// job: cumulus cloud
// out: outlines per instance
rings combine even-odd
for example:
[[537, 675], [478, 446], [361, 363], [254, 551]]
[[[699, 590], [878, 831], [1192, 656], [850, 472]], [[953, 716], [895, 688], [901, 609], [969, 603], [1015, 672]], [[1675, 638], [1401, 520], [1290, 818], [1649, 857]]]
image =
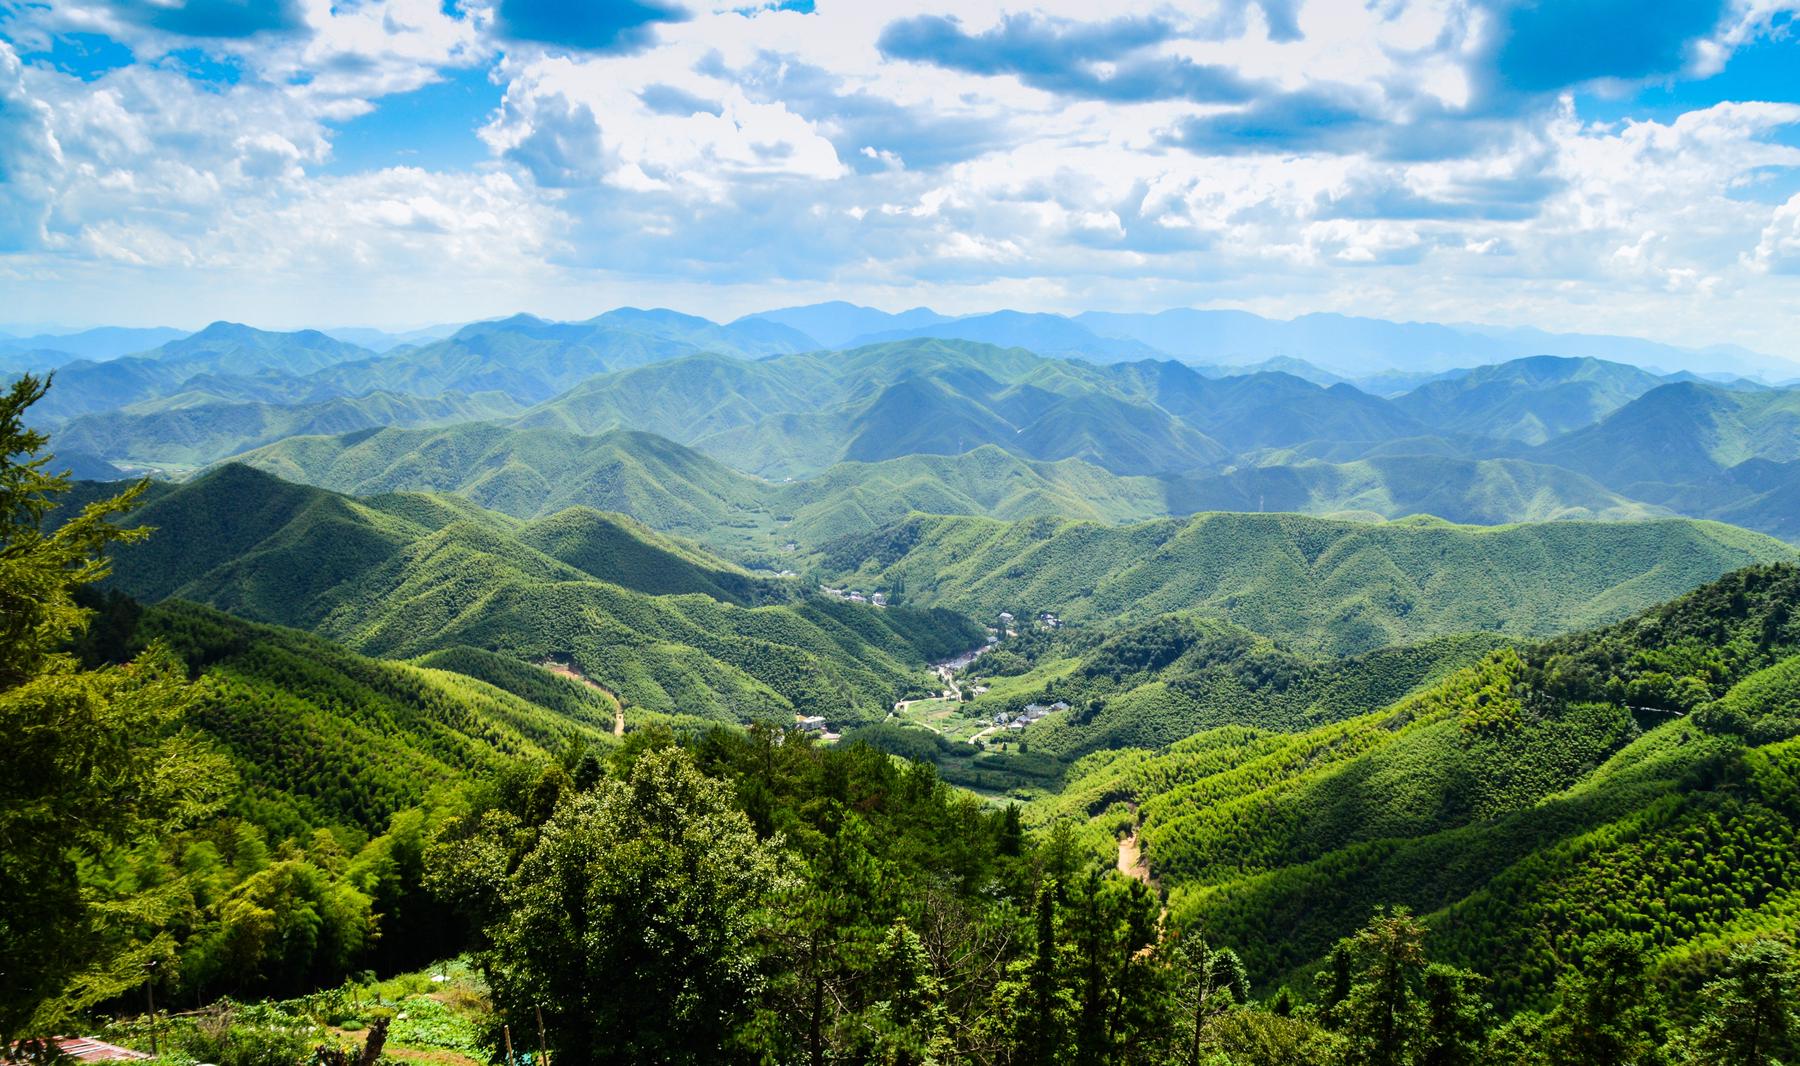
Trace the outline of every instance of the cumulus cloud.
[[1760, 269], [1778, 274], [1800, 274], [1800, 193], [1776, 208], [1763, 230], [1752, 257], [1754, 264]]
[[895, 21], [885, 28], [876, 44], [886, 57], [924, 63], [980, 75], [1012, 75], [1031, 87], [1050, 92], [1123, 103], [1173, 99], [1207, 102], [1247, 100], [1255, 88], [1226, 66], [1199, 64], [1181, 55], [1151, 55], [1145, 51], [1174, 37], [1174, 28], [1160, 19], [1127, 17], [1091, 24], [1048, 20], [1027, 14], [1007, 15], [998, 26], [977, 34], [968, 34], [954, 16], [923, 15]]
[[[1748, 181], [1785, 195], [1800, 165], [1792, 103], [1707, 100], [1702, 78], [1776, 33], [1798, 0], [1567, 0], [1233, 0], [1129, 3], [1100, 11], [1076, 0], [909, 0], [904, 4], [646, 0], [585, 6], [530, 0], [339, 0], [52, 3], [0, 13], [0, 188], [0, 277], [72, 278], [136, 270], [145, 292], [189, 271], [269, 271], [341, 295], [349, 277], [443, 276], [449, 262], [484, 272], [485, 287], [437, 285], [457, 302], [413, 318], [516, 310], [521, 287], [491, 281], [504, 271], [573, 300], [597, 301], [596, 279], [641, 278], [663, 290], [735, 292], [729, 309], [832, 295], [969, 309], [1005, 303], [1040, 309], [1228, 302], [1278, 314], [1325, 308], [1416, 318], [1511, 318], [1559, 328], [1692, 330], [1699, 321], [1731, 321], [1743, 342], [1790, 333], [1799, 207], [1741, 196]], [[459, 80], [491, 78], [502, 104], [465, 121], [477, 163], [344, 174], [331, 146], [346, 121], [369, 115], [456, 72]], [[1635, 84], [1700, 85], [1684, 114], [1597, 123], [1582, 110], [1598, 88], [1626, 115]], [[60, 66], [76, 41], [108, 59]]]
[[22, 76], [22, 66], [12, 46], [0, 39], [0, 252], [15, 251], [43, 244], [47, 236], [45, 228], [64, 161], [62, 151], [53, 128], [50, 108], [27, 92]]

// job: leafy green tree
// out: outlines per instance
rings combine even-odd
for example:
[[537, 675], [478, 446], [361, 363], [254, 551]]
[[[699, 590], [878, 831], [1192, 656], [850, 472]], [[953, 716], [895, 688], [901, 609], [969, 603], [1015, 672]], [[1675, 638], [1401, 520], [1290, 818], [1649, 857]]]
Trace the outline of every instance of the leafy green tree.
[[1689, 1062], [1709, 1066], [1779, 1066], [1800, 1051], [1800, 960], [1790, 945], [1765, 938], [1734, 950], [1725, 974], [1702, 989], [1705, 1012], [1690, 1037]]
[[504, 888], [501, 920], [491, 931], [492, 947], [479, 957], [502, 1015], [521, 1023], [541, 1004], [556, 1058], [563, 1063], [716, 1062], [736, 1027], [748, 1017], [761, 980], [755, 947], [763, 920], [761, 906], [781, 881], [774, 849], [758, 840], [746, 816], [734, 805], [728, 785], [703, 775], [685, 749], [666, 748], [639, 754], [625, 779], [607, 779], [595, 791], [565, 799]]
[[144, 535], [112, 524], [136, 501], [141, 485], [94, 505], [52, 530], [45, 522], [71, 483], [67, 475], [49, 474], [45, 435], [24, 428], [24, 412], [43, 395], [48, 383], [26, 375], [0, 394], [0, 737], [0, 934], [0, 1039], [47, 1034], [74, 1013], [143, 984], [150, 963], [174, 959], [175, 939], [165, 929], [187, 905], [179, 877], [143, 888], [129, 879], [99, 876], [105, 864], [134, 848], [149, 845], [215, 809], [230, 772], [180, 727], [191, 693], [184, 666], [163, 648], [152, 648], [128, 665], [87, 671], [64, 649], [82, 632], [88, 614], [75, 603], [76, 590], [107, 575], [106, 548]]

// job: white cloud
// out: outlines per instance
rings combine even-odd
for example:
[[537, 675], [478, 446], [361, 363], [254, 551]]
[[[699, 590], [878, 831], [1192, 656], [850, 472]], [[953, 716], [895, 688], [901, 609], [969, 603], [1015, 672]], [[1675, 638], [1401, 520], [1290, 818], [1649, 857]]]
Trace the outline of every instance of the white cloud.
[[[1771, 135], [1800, 121], [1794, 105], [1727, 102], [1661, 122], [1587, 124], [1570, 99], [1532, 98], [1487, 108], [1490, 17], [1472, 0], [1311, 0], [1297, 6], [1298, 38], [1253, 2], [1092, 4], [1046, 0], [1029, 11], [1070, 33], [1099, 20], [1137, 18], [1173, 28], [1141, 55], [1224, 67], [1288, 111], [1242, 120], [1292, 123], [1214, 155], [1170, 143], [1183, 121], [1238, 114], [1238, 103], [1195, 103], [1166, 92], [1123, 103], [1032, 87], [1029, 71], [991, 74], [883, 58], [881, 32], [902, 14], [955, 13], [961, 33], [977, 36], [1025, 10], [1009, 0], [897, 5], [819, 0], [817, 14], [764, 10], [749, 18], [722, 2], [656, 30], [638, 54], [596, 55], [499, 40], [485, 5], [460, 18], [436, 0], [303, 1], [299, 31], [196, 43], [87, 4], [24, 10], [0, 32], [40, 43], [69, 28], [108, 34], [136, 49], [138, 63], [84, 82], [0, 44], [0, 241], [16, 257], [0, 266], [46, 294], [64, 277], [70, 306], [89, 304], [98, 278], [161, 292], [185, 271], [208, 281], [179, 298], [193, 320], [229, 313], [233, 290], [212, 271], [256, 272], [318, 295], [389, 286], [395, 277], [432, 278], [391, 321], [509, 312], [540, 291], [590, 314], [622, 286], [692, 294], [695, 310], [722, 313], [786, 299], [840, 296], [971, 309], [1003, 302], [1044, 310], [1230, 303], [1281, 314], [1330, 309], [1412, 318], [1493, 319], [1780, 346], [1793, 334], [1800, 209], [1734, 196], [1750, 177], [1800, 168], [1800, 153]], [[462, 68], [493, 65], [505, 102], [480, 132], [492, 158], [472, 173], [406, 167], [340, 177], [322, 173], [337, 123]], [[1786, 2], [1743, 0], [1699, 62], [1715, 63], [1762, 32]], [[193, 46], [229, 60], [242, 73], [236, 84], [196, 82], [156, 58]], [[1306, 109], [1324, 99], [1359, 111], [1336, 119]], [[1345, 123], [1329, 143], [1306, 123]], [[1115, 76], [1131, 55], [1096, 61]]]
[[50, 107], [33, 97], [24, 84], [22, 66], [15, 51], [6, 41], [0, 39], [0, 253], [42, 245], [47, 236], [45, 226], [65, 162], [61, 146], [55, 134]]

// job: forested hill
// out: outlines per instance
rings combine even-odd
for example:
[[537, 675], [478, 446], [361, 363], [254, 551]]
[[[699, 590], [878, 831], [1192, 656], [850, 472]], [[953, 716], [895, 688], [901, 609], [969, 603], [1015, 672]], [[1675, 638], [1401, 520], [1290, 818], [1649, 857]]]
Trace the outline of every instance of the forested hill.
[[1796, 550], [1771, 538], [1720, 524], [1682, 519], [1621, 523], [1561, 522], [1476, 528], [1420, 518], [1384, 523], [1337, 521], [1294, 515], [1219, 513], [1119, 527], [1041, 518], [1008, 523], [973, 517], [914, 516], [884, 530], [832, 544], [820, 556], [824, 572], [875, 587], [902, 587], [910, 604], [948, 606], [986, 619], [1005, 609], [1023, 617], [1050, 610], [1074, 621], [1139, 618], [1201, 607], [1300, 650], [1347, 654], [1454, 632], [1493, 631], [1538, 637], [1616, 619], [1746, 565], [1796, 559]]
[[949, 612], [873, 608], [800, 594], [793, 582], [761, 578], [616, 515], [577, 508], [525, 523], [453, 497], [395, 494], [360, 500], [286, 482], [244, 467], [227, 467], [190, 484], [161, 492], [130, 521], [158, 530], [150, 540], [118, 551], [113, 585], [138, 597], [193, 599], [250, 619], [309, 629], [370, 655], [411, 656], [467, 644], [527, 661], [558, 656], [635, 706], [736, 721], [803, 710], [847, 724], [877, 717], [898, 697], [922, 683], [925, 663], [971, 648], [984, 637], [980, 628]]
[[237, 460], [291, 480], [358, 495], [399, 490], [452, 492], [517, 517], [533, 518], [579, 502], [629, 514], [660, 530], [677, 532], [733, 554], [767, 554], [790, 542], [808, 548], [900, 520], [912, 511], [1011, 519], [1047, 516], [1107, 522], [1130, 522], [1210, 510], [1281, 511], [1394, 518], [1423, 513], [1462, 523], [1656, 517], [1665, 510], [1629, 499], [1574, 471], [1515, 459], [1470, 460], [1439, 455], [1385, 456], [1338, 463], [1299, 458], [1275, 465], [1242, 465], [1225, 474], [1118, 475], [1077, 458], [1044, 463], [1021, 458], [991, 443], [951, 455], [919, 454], [873, 462], [842, 462], [810, 477], [776, 483], [747, 475], [710, 456], [647, 431], [611, 430], [590, 437], [557, 427], [516, 428], [490, 422], [429, 429], [395, 427], [331, 436], [295, 436], [237, 456]]
[[811, 478], [779, 483], [756, 478], [667, 438], [639, 430], [613, 430], [589, 437], [559, 428], [518, 429], [490, 423], [435, 429], [390, 429], [329, 437], [296, 437], [247, 453], [239, 460], [283, 478], [357, 495], [403, 490], [455, 493], [516, 517], [533, 518], [579, 503], [632, 515], [655, 529], [681, 534], [735, 555], [770, 556], [789, 543], [811, 548], [836, 537], [869, 531], [914, 511], [1018, 517], [1060, 515], [1104, 521], [1142, 520], [1166, 514], [1168, 489], [1155, 478], [1118, 476], [1075, 458], [1052, 463], [1024, 460], [990, 444], [955, 455], [911, 455], [879, 462], [838, 464]]
[[1235, 727], [1204, 732], [1155, 752], [1127, 750], [1097, 754], [1079, 763], [1063, 796], [1041, 803], [1040, 818], [1084, 812], [1107, 840], [1139, 817], [1151, 872], [1171, 891], [1172, 914], [1242, 951], [1256, 982], [1296, 980], [1380, 904], [1404, 904], [1426, 917], [1432, 954], [1489, 974], [1506, 1008], [1546, 1004], [1557, 981], [1609, 931], [1639, 936], [1653, 956], [1655, 980], [1679, 996], [1736, 943], [1793, 928], [1800, 909], [1800, 645], [1800, 567], [1748, 568], [1616, 625], [1490, 656], [1409, 698], [1354, 720], [1288, 736]]

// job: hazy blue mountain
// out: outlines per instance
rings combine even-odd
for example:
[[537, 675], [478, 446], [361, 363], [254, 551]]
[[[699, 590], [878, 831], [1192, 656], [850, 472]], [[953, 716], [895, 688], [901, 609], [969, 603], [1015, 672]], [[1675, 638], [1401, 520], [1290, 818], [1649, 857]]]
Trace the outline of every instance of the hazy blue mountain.
[[519, 405], [499, 392], [468, 395], [457, 393], [428, 397], [378, 392], [352, 397], [336, 397], [314, 403], [285, 405], [255, 402], [213, 402], [187, 405], [153, 400], [121, 410], [80, 415], [61, 426], [56, 435], [57, 445], [130, 466], [175, 470], [208, 464], [256, 447], [293, 436], [343, 433], [383, 426], [425, 426], [488, 420], [518, 413]]
[[920, 307], [897, 313], [891, 313], [842, 301], [831, 302], [778, 309], [745, 316], [731, 325], [737, 325], [753, 320], [772, 322], [798, 330], [829, 349], [850, 346], [858, 337], [928, 326], [951, 319], [927, 308]]
[[1532, 452], [1533, 458], [1586, 473], [1610, 487], [1647, 499], [1662, 494], [1645, 486], [1703, 483], [1751, 459], [1785, 462], [1800, 459], [1800, 392], [1789, 390], [1743, 391], [1694, 382], [1677, 382], [1652, 389], [1594, 425], [1557, 437]]
[[1372, 458], [1343, 463], [1307, 462], [1287, 465], [1245, 466], [1217, 476], [1166, 479], [1166, 505], [1172, 515], [1213, 511], [1293, 512], [1325, 516], [1391, 519], [1427, 513], [1460, 524], [1488, 525], [1559, 520], [1630, 520], [1668, 515], [1664, 508], [1632, 500], [1579, 473], [1557, 467], [1510, 459], [1472, 460], [1423, 455]]
[[1237, 310], [1175, 309], [1153, 314], [1082, 313], [1074, 321], [1100, 335], [1135, 340], [1185, 360], [1211, 364], [1248, 364], [1279, 356], [1299, 358], [1352, 378], [1392, 371], [1440, 371], [1543, 354], [1606, 359], [1667, 372], [1681, 369], [1763, 375], [1775, 380], [1793, 376], [1800, 363], [1727, 346], [1688, 349], [1635, 338], [1426, 323], [1405, 323], [1336, 314], [1311, 314], [1280, 321]]
[[1235, 451], [1286, 446], [1315, 441], [1375, 442], [1424, 435], [1428, 428], [1386, 400], [1368, 395], [1345, 383], [1325, 388], [1286, 373], [1258, 373], [1212, 379], [1181, 363], [1165, 360], [1108, 367], [1103, 373], [1129, 395], [1139, 395]]
[[1257, 363], [1241, 365], [1195, 365], [1198, 370], [1210, 377], [1229, 377], [1260, 373], [1284, 373], [1323, 387], [1339, 384], [1352, 384], [1362, 389], [1361, 382], [1353, 381], [1301, 359], [1282, 356], [1267, 359]]
[[322, 331], [333, 338], [360, 346], [374, 352], [383, 353], [402, 346], [416, 346], [443, 339], [454, 334], [463, 325], [459, 324], [441, 324], [421, 328], [396, 332], [367, 327], [348, 327], [329, 329]]
[[1396, 407], [1439, 430], [1537, 444], [1591, 424], [1665, 382], [1656, 375], [1634, 366], [1589, 358], [1536, 356], [1473, 369], [1463, 374], [1426, 383], [1394, 400]]
[[369, 350], [331, 337], [321, 331], [311, 329], [289, 332], [264, 331], [238, 323], [219, 321], [198, 332], [172, 341], [144, 353], [145, 357], [189, 367], [196, 373], [202, 369], [239, 375], [272, 372], [304, 376], [337, 364], [368, 357]]
[[55, 387], [32, 412], [36, 418], [49, 423], [87, 413], [119, 409], [143, 401], [192, 392], [192, 403], [220, 400], [284, 403], [315, 402], [346, 391], [310, 377], [315, 372], [373, 354], [311, 329], [288, 333], [264, 331], [236, 323], [217, 322], [198, 332], [169, 342], [141, 354], [103, 361], [81, 360], [58, 367]]
[[187, 331], [166, 327], [139, 328], [125, 327], [99, 327], [91, 329], [63, 334], [40, 334], [0, 338], [0, 360], [35, 353], [45, 356], [61, 355], [57, 362], [34, 362], [31, 367], [51, 367], [78, 359], [103, 360], [147, 350], [188, 335]]
[[333, 368], [318, 378], [352, 392], [378, 388], [429, 396], [448, 391], [499, 391], [523, 403], [542, 402], [594, 375], [704, 352], [751, 358], [817, 349], [818, 344], [806, 335], [775, 322], [754, 321], [724, 326], [672, 311], [622, 308], [583, 322], [554, 322], [527, 315], [466, 325], [444, 340]]
[[965, 340], [1005, 347], [1020, 347], [1041, 355], [1060, 358], [1076, 358], [1103, 363], [1162, 357], [1166, 353], [1133, 339], [1101, 336], [1072, 320], [1060, 315], [1011, 311], [998, 311], [993, 313], [945, 320], [909, 328], [891, 329], [858, 337], [851, 343], [858, 346], [914, 338], [933, 338]]
[[[1027, 350], [948, 340], [914, 339], [830, 353], [803, 353], [752, 362], [715, 356], [694, 357], [594, 378], [518, 418], [519, 427], [552, 426], [586, 433], [629, 427], [662, 434], [745, 471], [771, 477], [806, 476], [843, 461], [873, 462], [913, 454], [954, 455], [991, 443], [1024, 458], [1043, 460], [1078, 458], [1121, 474], [1208, 470], [1229, 454], [1203, 430], [1170, 414], [1139, 383], [1111, 375], [1114, 369], [1035, 355]], [[1206, 380], [1189, 368], [1177, 368], [1197, 382]]]

